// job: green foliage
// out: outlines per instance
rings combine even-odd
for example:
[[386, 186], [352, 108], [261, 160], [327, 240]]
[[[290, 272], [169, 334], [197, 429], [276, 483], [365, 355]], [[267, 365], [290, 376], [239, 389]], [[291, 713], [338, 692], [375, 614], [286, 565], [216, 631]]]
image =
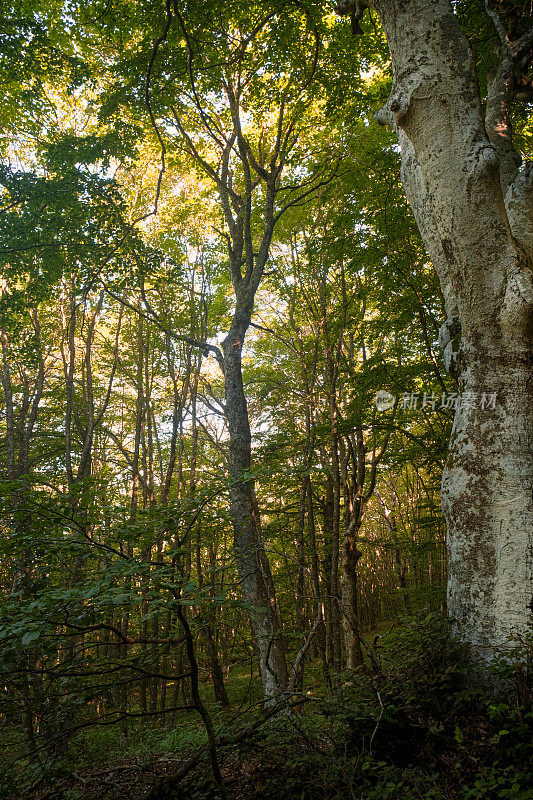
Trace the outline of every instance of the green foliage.
[[[400, 797], [407, 800], [492, 800], [529, 797], [533, 722], [531, 712], [517, 702], [517, 694], [510, 683], [500, 695], [473, 681], [472, 667], [467, 658], [450, 640], [447, 621], [433, 614], [403, 625], [383, 648], [383, 671], [373, 676], [360, 673], [330, 699], [305, 703], [291, 715], [281, 715], [264, 723], [257, 732], [241, 741], [236, 752], [231, 743], [240, 730], [228, 720], [220, 723], [224, 732], [221, 753], [227, 765], [226, 778], [228, 796], [267, 800], [278, 798], [314, 800], [325, 797], [335, 800], [348, 796], [373, 800]], [[209, 798], [213, 790], [199, 772], [175, 791], [174, 797]], [[189, 750], [197, 744], [187, 728], [173, 734]], [[524, 649], [515, 656], [526, 657]]]
[[383, 646], [383, 672], [372, 677], [360, 673], [330, 701], [310, 704], [303, 713], [273, 721], [261, 736], [262, 747], [257, 740], [250, 740], [241, 754], [243, 765], [240, 779], [259, 784], [261, 788], [246, 795], [252, 798], [338, 798], [352, 796], [373, 800], [392, 798], [434, 800], [492, 800], [516, 797], [525, 800], [530, 792], [533, 719], [531, 711], [517, 703], [517, 692], [510, 683], [500, 694], [473, 681], [472, 665], [450, 639], [446, 621], [434, 614], [400, 627], [391, 642]]
[[[527, 650], [519, 649], [494, 669], [495, 694], [476, 685], [466, 655], [452, 644], [446, 622], [436, 615], [406, 613], [443, 605], [443, 535], [438, 486], [452, 419], [448, 409], [375, 411], [375, 392], [439, 394], [451, 386], [434, 347], [443, 312], [440, 290], [401, 188], [398, 149], [391, 132], [373, 125], [373, 115], [391, 90], [388, 50], [378, 18], [366, 14], [357, 48], [349, 28], [322, 0], [159, 3], [13, 0], [3, 4], [0, 34], [0, 590], [0, 742], [6, 754], [1, 796], [56, 792], [65, 799], [90, 795], [83, 776], [98, 766], [126, 760], [153, 779], [151, 758], [205, 753], [206, 731], [191, 714], [190, 666], [183, 645], [184, 617], [191, 629], [201, 685], [215, 729], [230, 797], [319, 799], [525, 800], [531, 775], [531, 666]], [[341, 533], [352, 498], [333, 488], [334, 479], [358, 471], [348, 456], [362, 443], [361, 467], [384, 447], [374, 482], [363, 477], [361, 491], [372, 487], [357, 543], [364, 551], [358, 566], [361, 625], [382, 635], [394, 619], [394, 632], [368, 646], [375, 673], [342, 673], [332, 643], [319, 632], [307, 654], [297, 712], [260, 722], [261, 695], [248, 619], [259, 612], [243, 599], [235, 570], [228, 496], [224, 377], [212, 355], [226, 335], [234, 314], [234, 290], [229, 272], [228, 223], [219, 193], [222, 159], [236, 121], [228, 100], [228, 75], [239, 89], [243, 131], [261, 166], [245, 209], [237, 194], [247, 182], [245, 162], [234, 143], [228, 162], [229, 196], [236, 219], [249, 214], [253, 257], [264, 228], [265, 182], [262, 176], [278, 138], [285, 136], [276, 186], [278, 221], [242, 356], [252, 435], [252, 465], [239, 479], [254, 484], [290, 657], [299, 651], [320, 606], [332, 631], [336, 606], [334, 521]], [[496, 58], [496, 36], [481, 2], [456, 2], [456, 12], [475, 47], [483, 101]], [[203, 759], [175, 796], [212, 798], [215, 790]], [[532, 130], [525, 103], [512, 109], [519, 148], [528, 156]], [[216, 664], [227, 685], [229, 712], [215, 692]], [[519, 0], [514, 36], [525, 31], [526, 0]], [[387, 502], [395, 525], [384, 524]], [[141, 791], [135, 781], [120, 796]], [[243, 736], [251, 719], [256, 733]]]

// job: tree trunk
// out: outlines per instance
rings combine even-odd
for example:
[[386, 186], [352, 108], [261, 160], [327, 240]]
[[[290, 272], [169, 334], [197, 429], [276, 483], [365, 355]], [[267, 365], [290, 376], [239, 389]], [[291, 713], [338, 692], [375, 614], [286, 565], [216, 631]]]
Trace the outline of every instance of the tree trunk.
[[[448, 0], [373, 0], [384, 27], [392, 57], [394, 80], [391, 95], [376, 119], [397, 129], [402, 151], [402, 180], [423, 239], [438, 273], [445, 300], [448, 319], [440, 333], [447, 366], [458, 379], [459, 399], [442, 487], [443, 508], [447, 520], [449, 573], [448, 601], [457, 636], [483, 658], [491, 658], [495, 652], [530, 634], [533, 627], [533, 508], [531, 503], [532, 471], [531, 334], [533, 213], [531, 164], [519, 171], [517, 155], [512, 148], [502, 64], [488, 91], [485, 120], [482, 115], [473, 56]], [[359, 15], [368, 2], [353, 2], [349, 7]]]
[[358, 610], [357, 564], [362, 554], [356, 547], [356, 534], [344, 537], [342, 552], [342, 566], [341, 585], [343, 616], [342, 622], [344, 635], [346, 666], [348, 670], [352, 670], [362, 665], [364, 661], [360, 638]]
[[287, 673], [284, 647], [273, 581], [268, 560], [262, 543], [260, 515], [253, 480], [250, 475], [251, 459], [251, 433], [242, 376], [241, 353], [247, 325], [239, 326], [234, 324], [223, 344], [226, 412], [230, 438], [230, 513], [234, 534], [234, 551], [243, 600], [253, 608], [249, 612], [253, 634], [258, 648], [261, 679], [265, 698], [270, 699], [279, 695], [286, 685]]
[[448, 525], [448, 608], [460, 637], [490, 658], [493, 649], [511, 647], [532, 631], [533, 583], [531, 488], [528, 461], [528, 436], [531, 443], [530, 420], [532, 398], [526, 387], [532, 371], [518, 365], [511, 370], [512, 359], [502, 354], [499, 365], [488, 371], [480, 355], [470, 361], [470, 369], [461, 382], [465, 392], [482, 392], [490, 379], [490, 389], [497, 392], [499, 405], [489, 413], [474, 409], [459, 409], [456, 414], [449, 457], [443, 479], [443, 506]]
[[218, 655], [215, 634], [212, 625], [208, 624], [205, 630], [209, 660], [211, 677], [216, 701], [226, 708], [230, 707], [230, 703], [224, 682], [223, 674]]

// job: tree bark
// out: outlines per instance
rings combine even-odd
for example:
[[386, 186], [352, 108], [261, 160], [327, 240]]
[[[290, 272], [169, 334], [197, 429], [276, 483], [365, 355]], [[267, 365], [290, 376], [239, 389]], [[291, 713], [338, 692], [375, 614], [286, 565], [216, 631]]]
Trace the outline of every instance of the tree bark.
[[287, 672], [284, 647], [274, 586], [269, 563], [262, 543], [260, 515], [253, 480], [250, 473], [251, 463], [251, 435], [247, 405], [243, 385], [241, 355], [247, 324], [238, 324], [238, 309], [229, 333], [223, 343], [226, 413], [229, 428], [230, 442], [229, 474], [230, 482], [230, 512], [234, 533], [234, 551], [243, 600], [252, 607], [249, 612], [253, 634], [257, 644], [262, 685], [265, 698], [270, 699], [280, 694], [287, 682]]
[[357, 566], [362, 554], [357, 547], [357, 529], [345, 535], [343, 543], [341, 560], [342, 564], [341, 586], [343, 613], [343, 627], [345, 646], [346, 669], [353, 670], [363, 665], [364, 661], [360, 637], [360, 630], [358, 614], [358, 585]]
[[[533, 629], [533, 558], [531, 353], [533, 290], [532, 286], [533, 172], [529, 164], [519, 170], [519, 160], [511, 145], [502, 72], [505, 60], [489, 88], [484, 119], [473, 56], [448, 0], [373, 0], [371, 5], [379, 12], [392, 56], [394, 79], [391, 95], [377, 116], [378, 121], [396, 128], [402, 151], [402, 181], [422, 236], [438, 274], [445, 299], [448, 320], [440, 331], [446, 366], [458, 378], [459, 398], [442, 486], [443, 507], [447, 522], [448, 572], [448, 607], [458, 637], [484, 659], [528, 636]], [[361, 15], [368, 2], [349, 3], [352, 12]]]

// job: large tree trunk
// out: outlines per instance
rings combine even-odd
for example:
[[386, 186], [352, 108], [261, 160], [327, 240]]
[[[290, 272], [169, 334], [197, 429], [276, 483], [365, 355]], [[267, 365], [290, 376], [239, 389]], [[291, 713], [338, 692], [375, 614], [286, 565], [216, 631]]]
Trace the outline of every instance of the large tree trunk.
[[248, 411], [243, 385], [241, 355], [247, 324], [239, 325], [234, 322], [223, 344], [226, 410], [230, 439], [230, 512], [234, 533], [234, 551], [243, 600], [251, 607], [249, 614], [252, 630], [258, 648], [260, 673], [265, 699], [271, 699], [279, 695], [286, 685], [287, 679], [286, 661], [274, 586], [269, 563], [262, 541], [260, 516], [253, 480], [250, 475], [251, 461], [251, 435]]
[[[447, 0], [373, 0], [385, 30], [392, 58], [395, 79], [390, 97], [376, 118], [397, 130], [402, 151], [402, 180], [423, 238], [438, 273], [446, 303], [448, 319], [440, 334], [447, 364], [458, 380], [459, 400], [442, 487], [443, 504], [448, 530], [449, 609], [458, 637], [485, 659], [533, 631], [533, 519], [531, 499], [532, 480], [531, 313], [533, 294], [531, 274], [532, 210], [530, 165], [520, 171], [510, 140], [502, 67], [488, 90], [486, 118], [482, 116], [477, 77], [470, 47]], [[349, 3], [357, 16], [369, 2]]]

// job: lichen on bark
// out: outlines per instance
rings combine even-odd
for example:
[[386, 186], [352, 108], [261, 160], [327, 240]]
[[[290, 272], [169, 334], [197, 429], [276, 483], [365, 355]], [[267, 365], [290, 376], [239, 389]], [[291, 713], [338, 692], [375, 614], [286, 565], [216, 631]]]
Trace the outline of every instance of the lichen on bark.
[[[402, 181], [417, 223], [441, 283], [448, 317], [440, 336], [448, 369], [457, 377], [459, 397], [477, 398], [477, 405], [458, 403], [442, 486], [443, 507], [447, 522], [448, 570], [448, 607], [458, 638], [471, 646], [476, 655], [487, 660], [533, 633], [533, 470], [532, 335], [533, 179], [530, 165], [518, 170], [519, 161], [495, 134], [494, 125], [503, 119], [488, 96], [487, 115], [483, 116], [474, 58], [449, 0], [373, 0], [372, 6], [380, 16], [391, 54], [394, 80], [390, 98], [377, 115], [378, 122], [392, 126], [397, 133], [402, 153]], [[481, 403], [481, 398], [497, 394], [496, 406]]]

